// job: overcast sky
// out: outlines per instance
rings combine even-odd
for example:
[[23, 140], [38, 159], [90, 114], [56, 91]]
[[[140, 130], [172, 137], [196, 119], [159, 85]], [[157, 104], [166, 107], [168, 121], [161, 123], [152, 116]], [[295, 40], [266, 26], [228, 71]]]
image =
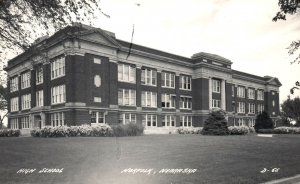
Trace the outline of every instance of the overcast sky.
[[[111, 15], [109, 19], [100, 15], [98, 21], [96, 21], [95, 26], [115, 33], [117, 38], [127, 41], [131, 40], [132, 25], [135, 25], [134, 43], [164, 51], [187, 57], [191, 57], [194, 53], [201, 52], [207, 52], [217, 54], [229, 59], [233, 62], [232, 68], [238, 70], [261, 76], [270, 75], [278, 78], [283, 85], [280, 89], [280, 102], [286, 99], [290, 89], [294, 84], [296, 80], [300, 80], [300, 64], [289, 64], [293, 60], [295, 56], [289, 56], [286, 49], [293, 40], [300, 39], [299, 31], [300, 27], [299, 21], [300, 17], [288, 17], [288, 21], [271, 22], [279, 8], [276, 0], [187, 0], [183, 1], [175, 0], [101, 0], [101, 6], [104, 13]], [[300, 94], [299, 90], [296, 95]]]

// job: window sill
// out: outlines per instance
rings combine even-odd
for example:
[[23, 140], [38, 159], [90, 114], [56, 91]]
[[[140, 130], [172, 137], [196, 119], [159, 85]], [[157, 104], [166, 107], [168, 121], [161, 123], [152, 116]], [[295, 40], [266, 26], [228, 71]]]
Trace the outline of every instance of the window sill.
[[189, 91], [193, 91], [190, 89], [185, 89], [181, 88], [178, 90]]
[[160, 86], [163, 88], [170, 89], [175, 89], [175, 87], [164, 86]]
[[118, 82], [128, 83], [132, 84], [136, 84], [136, 81], [132, 82], [128, 81], [118, 80]]
[[63, 75], [57, 76], [52, 78], [51, 76], [51, 80], [57, 79], [65, 76], [65, 74]]
[[157, 85], [147, 84], [142, 84], [140, 85], [146, 86], [157, 87]]

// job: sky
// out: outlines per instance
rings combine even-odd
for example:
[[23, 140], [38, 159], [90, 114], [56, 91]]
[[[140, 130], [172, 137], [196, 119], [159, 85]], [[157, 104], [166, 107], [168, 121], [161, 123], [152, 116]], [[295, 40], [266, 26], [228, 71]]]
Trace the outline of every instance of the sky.
[[[260, 76], [268, 75], [278, 78], [282, 84], [280, 88], [280, 102], [286, 100], [291, 87], [293, 87], [296, 81], [300, 79], [300, 64], [290, 62], [294, 60], [295, 56], [289, 56], [287, 48], [292, 41], [299, 39], [300, 24], [296, 21], [300, 21], [299, 15], [287, 17], [288, 21], [281, 21], [273, 22], [272, 19], [279, 10], [278, 1], [270, 0], [187, 0], [166, 0], [162, 1], [158, 0], [102, 0], [101, 5], [102, 11], [111, 16], [108, 18], [100, 14], [94, 24], [94, 26], [116, 33], [116, 38], [130, 42], [133, 24], [134, 24], [134, 32], [133, 43], [179, 55], [189, 57], [198, 52], [207, 52], [219, 55], [231, 60], [233, 69]], [[300, 89], [296, 94], [290, 97], [300, 96]]]

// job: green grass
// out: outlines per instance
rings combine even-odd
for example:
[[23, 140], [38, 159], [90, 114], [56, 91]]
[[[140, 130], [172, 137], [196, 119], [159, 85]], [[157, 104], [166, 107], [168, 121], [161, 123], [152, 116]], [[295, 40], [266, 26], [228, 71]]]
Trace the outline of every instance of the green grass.
[[[8, 138], [0, 138], [0, 183], [18, 183], [22, 184], [27, 183], [71, 183], [105, 184], [116, 183], [126, 184], [151, 183], [254, 183], [258, 183], [289, 176], [300, 174], [300, 136], [294, 135], [281, 135], [270, 138], [251, 136], [212, 136], [190, 135], [148, 135], [146, 136], [113, 138], [109, 137], [85, 137], [63, 138], [34, 138], [30, 137]], [[40, 170], [44, 168], [64, 168], [63, 173], [39, 174], [37, 171], [31, 174], [17, 174], [18, 169], [27, 168]], [[186, 168], [197, 169], [195, 174], [159, 174], [158, 171], [165, 168]], [[143, 174], [120, 174], [125, 168], [152, 168], [158, 173], [149, 175]], [[264, 168], [280, 168], [278, 173], [267, 172], [263, 174], [259, 172]]]

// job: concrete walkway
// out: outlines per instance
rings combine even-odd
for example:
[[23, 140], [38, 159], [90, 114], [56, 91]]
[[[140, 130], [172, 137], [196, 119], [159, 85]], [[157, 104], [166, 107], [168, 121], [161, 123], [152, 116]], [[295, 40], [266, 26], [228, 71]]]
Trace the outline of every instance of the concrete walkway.
[[292, 177], [287, 178], [283, 178], [281, 179], [270, 181], [263, 184], [300, 184], [300, 174]]

